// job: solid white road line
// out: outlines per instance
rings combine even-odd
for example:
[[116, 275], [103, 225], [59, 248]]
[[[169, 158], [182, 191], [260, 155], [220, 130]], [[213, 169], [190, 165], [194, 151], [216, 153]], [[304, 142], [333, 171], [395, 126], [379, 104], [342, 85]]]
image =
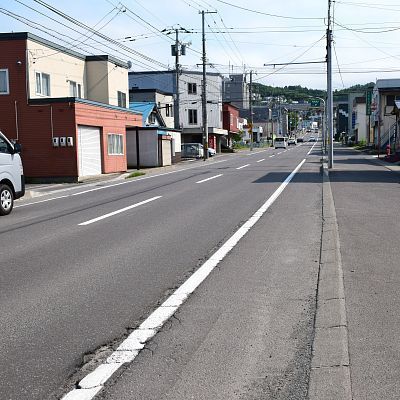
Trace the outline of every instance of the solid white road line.
[[265, 159], [261, 159], [256, 162], [259, 163], [263, 161], [265, 161]]
[[239, 170], [247, 167], [251, 164], [245, 164], [247, 165], [244, 165], [235, 169]]
[[135, 204], [115, 211], [96, 218], [90, 220], [79, 224], [77, 225], [81, 226], [85, 226], [99, 221], [110, 217], [129, 210], [150, 202], [160, 198], [163, 196], [156, 196], [154, 197]]
[[315, 142], [313, 146], [311, 148], [307, 154], [307, 155], [311, 155], [310, 154], [315, 146], [318, 142]]
[[201, 183], [206, 182], [219, 177], [223, 175], [224, 174], [219, 174], [215, 176], [213, 176], [209, 178], [204, 179], [197, 182], [195, 183]]
[[305, 158], [285, 180], [265, 203], [251, 216], [249, 220], [236, 231], [200, 268], [177, 289], [164, 303], [151, 314], [147, 318], [137, 329], [133, 331], [109, 357], [104, 363], [99, 365], [94, 371], [90, 373], [80, 381], [77, 388], [72, 390], [63, 397], [62, 400], [91, 400], [102, 390], [106, 382], [123, 364], [132, 362], [144, 347], [146, 342], [152, 338], [174, 314], [185, 301], [207, 277], [214, 269], [237, 244], [272, 205], [284, 190], [302, 166], [306, 160]]

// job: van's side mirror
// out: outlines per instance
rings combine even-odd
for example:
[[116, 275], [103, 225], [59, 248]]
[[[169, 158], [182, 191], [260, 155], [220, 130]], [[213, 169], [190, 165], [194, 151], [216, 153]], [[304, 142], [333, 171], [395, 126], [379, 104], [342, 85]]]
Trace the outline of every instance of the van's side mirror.
[[17, 143], [15, 143], [14, 146], [14, 154], [17, 153], [21, 153], [22, 149], [22, 148], [21, 144]]

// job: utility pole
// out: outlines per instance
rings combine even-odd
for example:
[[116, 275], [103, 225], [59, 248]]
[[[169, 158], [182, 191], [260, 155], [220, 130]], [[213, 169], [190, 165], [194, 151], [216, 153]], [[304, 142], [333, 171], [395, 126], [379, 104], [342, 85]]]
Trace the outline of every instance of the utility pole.
[[328, 136], [329, 143], [328, 160], [328, 167], [333, 168], [333, 117], [333, 103], [332, 80], [332, 40], [331, 17], [331, 1], [333, 0], [328, 0], [328, 16], [327, 39], [327, 125], [326, 129]]
[[250, 150], [253, 151], [253, 117], [252, 94], [252, 75], [253, 71], [251, 69], [250, 74], [249, 93], [249, 101], [250, 121], [250, 127], [249, 131], [250, 135]]
[[190, 33], [187, 29], [179, 26], [179, 28], [166, 28], [161, 31], [167, 35], [169, 35], [175, 32], [175, 44], [171, 45], [171, 55], [175, 57], [175, 83], [176, 93], [174, 97], [174, 129], [180, 129], [180, 93], [179, 85], [180, 81], [180, 72], [179, 55], [186, 55], [186, 46], [192, 43], [183, 43], [179, 41], [179, 32]]
[[204, 11], [199, 11], [202, 16], [202, 61], [203, 71], [202, 94], [202, 112], [203, 134], [203, 140], [204, 160], [208, 160], [208, 131], [207, 108], [207, 96], [206, 92], [207, 88], [206, 75], [206, 66], [207, 62], [206, 55], [206, 51], [205, 28], [205, 14], [216, 13], [216, 11]]
[[176, 90], [176, 96], [174, 106], [174, 125], [175, 129], [180, 129], [180, 123], [179, 108], [180, 104], [179, 81], [180, 68], [179, 59], [179, 30], [175, 28], [175, 68]]

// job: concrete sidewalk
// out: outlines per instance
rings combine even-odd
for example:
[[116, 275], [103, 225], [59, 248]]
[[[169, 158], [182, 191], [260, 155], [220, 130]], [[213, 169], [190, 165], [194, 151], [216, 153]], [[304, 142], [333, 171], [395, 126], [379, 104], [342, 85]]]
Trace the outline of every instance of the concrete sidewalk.
[[399, 291], [400, 273], [399, 265], [400, 255], [399, 241], [400, 233], [399, 170], [399, 166], [387, 163], [350, 148], [338, 146], [335, 150], [334, 159], [334, 167], [329, 174], [337, 218], [344, 282], [349, 349], [349, 354], [352, 398], [357, 399], [392, 400], [400, 398], [400, 342], [398, 333], [400, 329], [400, 320], [398, 311], [400, 307], [400, 295]]

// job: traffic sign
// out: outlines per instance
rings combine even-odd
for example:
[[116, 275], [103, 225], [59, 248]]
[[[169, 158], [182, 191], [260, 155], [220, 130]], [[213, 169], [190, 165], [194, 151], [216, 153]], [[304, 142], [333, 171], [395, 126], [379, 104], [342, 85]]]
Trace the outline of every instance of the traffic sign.
[[318, 99], [311, 99], [310, 102], [310, 106], [313, 107], [320, 107], [320, 100]]

